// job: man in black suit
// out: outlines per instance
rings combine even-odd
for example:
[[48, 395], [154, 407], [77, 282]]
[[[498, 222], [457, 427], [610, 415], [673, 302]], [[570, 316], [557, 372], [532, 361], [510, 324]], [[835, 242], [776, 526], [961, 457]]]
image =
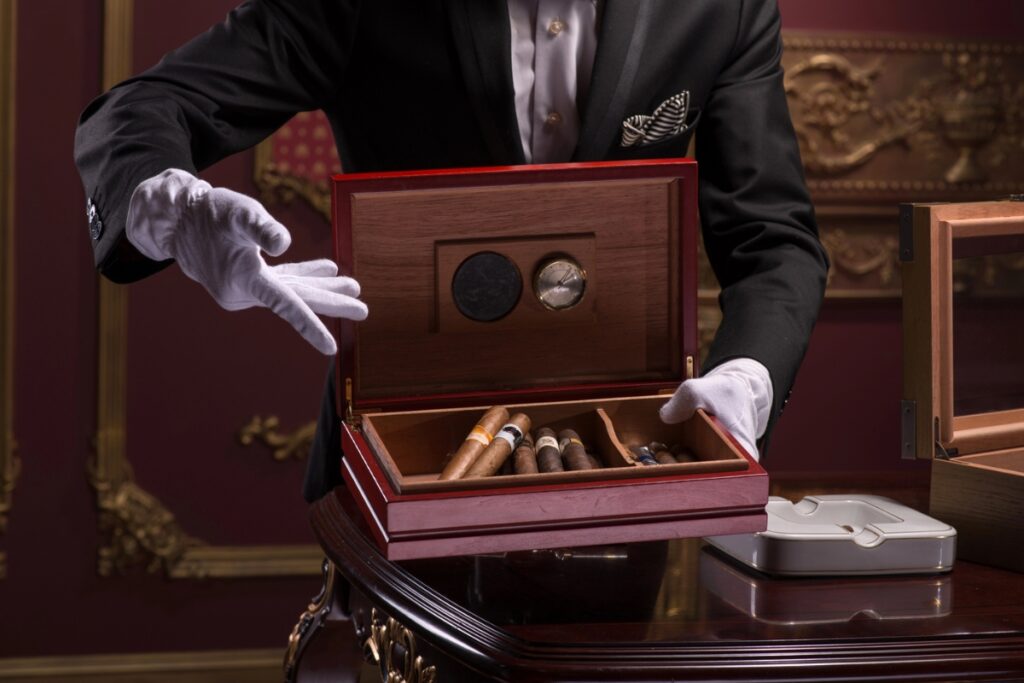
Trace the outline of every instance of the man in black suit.
[[[191, 175], [223, 157], [258, 143], [299, 111], [322, 108], [330, 119], [344, 170], [355, 172], [519, 164], [529, 161], [592, 161], [684, 156], [694, 130], [700, 170], [700, 208], [706, 251], [722, 287], [723, 321], [705, 365], [712, 372], [684, 384], [661, 413], [669, 421], [683, 419], [699, 406], [718, 414], [751, 451], [779, 415], [804, 352], [823, 293], [828, 261], [818, 239], [782, 85], [780, 22], [775, 0], [518, 0], [253, 0], [233, 11], [226, 21], [165, 57], [159, 65], [102, 95], [84, 111], [76, 140], [76, 158], [85, 184], [97, 267], [113, 281], [128, 282], [152, 274], [174, 260], [228, 309], [263, 304], [281, 315], [322, 352], [334, 353], [334, 342], [314, 313], [361, 319], [367, 311], [358, 299], [358, 285], [322, 261], [267, 268], [259, 250], [277, 255], [288, 247], [288, 233], [254, 200], [211, 187]], [[306, 497], [315, 499], [338, 481], [338, 419], [329, 385], [307, 479]], [[548, 69], [541, 52], [569, 35], [576, 41], [556, 59], [572, 58], [559, 75], [572, 97], [556, 93], [571, 111], [553, 111], [533, 122]], [[672, 102], [682, 119], [648, 131], [643, 117]], [[541, 132], [560, 128], [567, 120], [574, 125], [561, 152], [537, 142]], [[560, 5], [561, 18], [545, 19], [546, 5]]]

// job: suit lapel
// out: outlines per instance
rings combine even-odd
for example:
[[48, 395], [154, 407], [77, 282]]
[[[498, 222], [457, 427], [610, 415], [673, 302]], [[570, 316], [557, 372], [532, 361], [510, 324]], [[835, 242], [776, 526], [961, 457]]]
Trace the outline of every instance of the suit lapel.
[[649, 26], [650, 0], [604, 0], [597, 49], [589, 93], [584, 111], [579, 140], [573, 159], [577, 161], [601, 160], [619, 135], [621, 123], [626, 115], [625, 109], [639, 64]]
[[498, 165], [521, 164], [525, 161], [518, 130], [512, 75], [509, 18], [505, 0], [446, 0], [454, 40], [463, 76], [493, 163]]

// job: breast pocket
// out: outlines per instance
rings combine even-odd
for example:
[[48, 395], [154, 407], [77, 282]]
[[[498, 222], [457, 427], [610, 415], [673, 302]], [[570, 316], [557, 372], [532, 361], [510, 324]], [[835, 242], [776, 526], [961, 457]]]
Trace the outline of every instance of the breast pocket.
[[686, 153], [692, 136], [701, 116], [701, 109], [692, 108], [687, 117], [687, 121], [682, 130], [674, 135], [649, 142], [643, 142], [634, 146], [626, 147], [617, 146], [608, 157], [612, 160], [634, 160], [683, 157]]

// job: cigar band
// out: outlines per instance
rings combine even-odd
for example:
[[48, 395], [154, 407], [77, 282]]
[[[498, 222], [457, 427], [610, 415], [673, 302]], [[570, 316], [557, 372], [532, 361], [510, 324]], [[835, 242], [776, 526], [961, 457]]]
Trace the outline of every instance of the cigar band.
[[546, 447], [551, 447], [559, 450], [559, 444], [556, 438], [552, 436], [547, 435], [539, 438], [536, 442], [536, 450], [538, 451]]
[[562, 439], [559, 443], [559, 450], [564, 452], [567, 447], [571, 444], [576, 444], [582, 447], [583, 445], [579, 439], [566, 437]]
[[494, 437], [480, 425], [476, 425], [467, 437], [467, 440], [473, 440], [478, 442], [485, 446], [489, 445]]
[[501, 439], [507, 442], [513, 451], [523, 439], [523, 433], [516, 425], [509, 423], [502, 427], [498, 434], [495, 437], [495, 439]]

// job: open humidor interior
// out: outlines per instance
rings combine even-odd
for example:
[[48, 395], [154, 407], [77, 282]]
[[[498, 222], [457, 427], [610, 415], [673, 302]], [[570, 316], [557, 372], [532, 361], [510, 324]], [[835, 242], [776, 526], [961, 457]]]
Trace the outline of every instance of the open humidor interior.
[[[614, 399], [506, 405], [511, 413], [524, 412], [532, 419], [532, 431], [545, 426], [557, 431], [567, 428], [575, 430], [587, 448], [602, 464], [600, 469], [529, 474], [508, 474], [443, 481], [438, 479], [449, 455], [456, 451], [487, 407], [362, 414], [360, 418], [363, 435], [397, 493], [456, 491], [486, 488], [646, 478], [662, 476], [736, 471], [748, 469], [749, 463], [713, 420], [702, 412], [682, 424], [666, 425], [659, 418], [658, 409], [666, 399], [665, 395]], [[649, 444], [653, 441], [685, 447], [693, 459], [687, 462], [644, 466], [631, 453], [628, 446]]]

